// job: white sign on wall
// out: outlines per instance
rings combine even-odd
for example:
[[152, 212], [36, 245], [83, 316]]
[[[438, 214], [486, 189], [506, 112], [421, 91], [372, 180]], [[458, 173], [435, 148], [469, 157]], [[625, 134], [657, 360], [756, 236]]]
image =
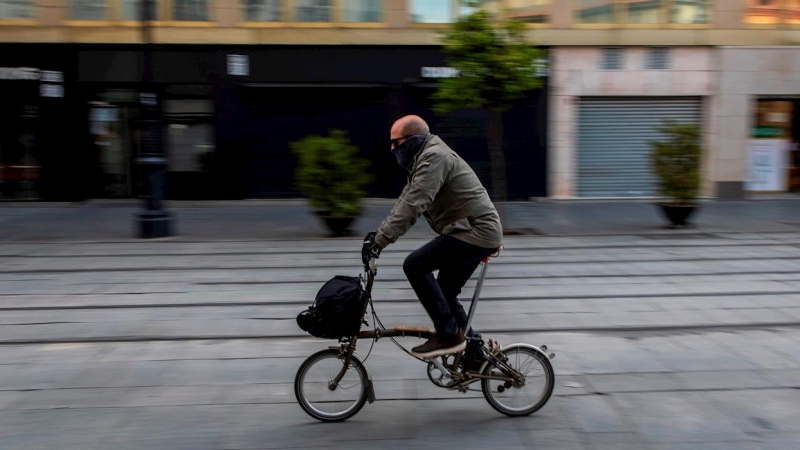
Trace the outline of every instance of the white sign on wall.
[[[450, 67], [421, 67], [421, 78], [453, 78], [458, 77], [460, 73], [457, 69]], [[544, 77], [549, 75], [549, 58], [539, 58], [533, 62], [534, 69], [537, 70], [535, 76], [540, 77]]]
[[786, 181], [789, 145], [788, 141], [775, 139], [754, 139], [749, 141], [749, 151], [747, 186], [748, 191], [786, 191]]
[[231, 54], [227, 56], [227, 71], [229, 75], [238, 76], [249, 76], [249, 55], [237, 55]]
[[35, 68], [19, 67], [11, 68], [7, 67], [0, 67], [0, 80], [40, 80], [40, 70]]
[[451, 78], [458, 77], [459, 73], [457, 69], [449, 67], [421, 67], [421, 76], [424, 78]]
[[64, 95], [64, 89], [62, 85], [48, 84], [41, 84], [40, 87], [40, 94], [42, 97], [55, 98], [62, 98]]
[[64, 80], [63, 76], [63, 72], [57, 71], [42, 71], [41, 74], [41, 81], [45, 82], [54, 83], [62, 83]]

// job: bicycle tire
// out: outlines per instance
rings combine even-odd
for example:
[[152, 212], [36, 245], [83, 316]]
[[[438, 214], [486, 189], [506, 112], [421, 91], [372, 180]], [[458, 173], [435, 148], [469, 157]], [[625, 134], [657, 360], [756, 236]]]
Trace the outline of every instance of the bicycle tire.
[[[534, 358], [544, 370], [546, 378], [546, 385], [540, 398], [529, 406], [521, 408], [511, 408], [501, 403], [496, 397], [491, 385], [492, 380], [484, 378], [481, 383], [484, 396], [488, 403], [497, 411], [505, 415], [513, 417], [518, 416], [526, 416], [535, 412], [545, 405], [551, 396], [555, 385], [555, 377], [552, 365], [547, 357], [540, 352], [526, 345], [514, 344], [504, 349], [503, 352], [507, 355], [512, 352], [524, 353]], [[491, 363], [487, 363], [482, 372], [483, 375], [491, 374], [494, 367]], [[514, 370], [519, 370], [515, 366]], [[517, 389], [513, 387], [508, 389]]]
[[308, 357], [301, 365], [298, 370], [295, 378], [294, 387], [296, 399], [303, 410], [312, 417], [323, 422], [340, 422], [349, 419], [355, 415], [361, 410], [368, 399], [368, 390], [369, 382], [366, 369], [362, 361], [354, 355], [351, 359], [350, 365], [358, 374], [360, 382], [360, 394], [351, 407], [340, 413], [336, 414], [327, 414], [316, 407], [308, 400], [304, 394], [304, 383], [305, 377], [311, 368], [318, 362], [324, 359], [333, 358], [341, 362], [340, 368], [344, 363], [340, 356], [340, 351], [332, 349], [328, 349], [317, 352]]

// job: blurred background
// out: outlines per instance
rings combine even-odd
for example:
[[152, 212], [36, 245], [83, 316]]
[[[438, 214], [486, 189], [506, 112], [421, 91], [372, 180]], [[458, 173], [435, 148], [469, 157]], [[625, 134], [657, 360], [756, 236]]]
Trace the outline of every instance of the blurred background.
[[[509, 198], [523, 200], [533, 197], [651, 197], [655, 188], [645, 155], [653, 124], [666, 117], [701, 124], [704, 136], [703, 195], [741, 199], [748, 190], [797, 190], [798, 94], [798, 34], [800, 3], [792, 0], [714, 1], [703, 0], [581, 1], [514, 0], [485, 2], [487, 7], [527, 22], [529, 40], [547, 50], [549, 69], [541, 88], [504, 116]], [[420, 114], [489, 181], [484, 118], [480, 111], [460, 111], [445, 115], [433, 115], [431, 96], [438, 78], [451, 76], [439, 45], [439, 30], [470, 9], [453, 0], [267, 0], [240, 2], [233, 0], [155, 1], [149, 40], [166, 158], [166, 199], [228, 199], [297, 197], [292, 177], [295, 162], [287, 143], [334, 127], [346, 130], [362, 155], [371, 160], [377, 176], [367, 189], [370, 197], [393, 197], [405, 181], [385, 145], [391, 121], [406, 113]], [[123, 0], [3, 0], [0, 4], [0, 88], [3, 97], [0, 142], [0, 190], [3, 200], [81, 200], [97, 198], [133, 198], [142, 193], [138, 164], [137, 116], [144, 68], [142, 2]], [[752, 178], [754, 151], [778, 174], [774, 181], [745, 185]], [[751, 139], [782, 140], [758, 146]]]
[[[294, 373], [307, 356], [334, 343], [309, 337], [294, 322], [327, 279], [360, 273], [360, 237], [381, 224], [407, 179], [389, 150], [389, 126], [402, 115], [418, 114], [493, 188], [487, 111], [473, 108], [437, 114], [433, 96], [442, 81], [457, 76], [442, 46], [442, 34], [477, 5], [453, 0], [0, 0], [0, 449], [101, 449], [428, 448], [438, 446], [600, 450], [733, 449], [800, 449], [800, 212], [800, 0], [500, 0], [480, 2], [497, 17], [521, 19], [527, 39], [544, 51], [536, 76], [541, 83], [502, 115], [508, 223], [520, 233], [506, 238], [506, 251], [491, 264], [474, 324], [486, 338], [548, 346], [555, 354], [556, 387], [551, 401], [533, 416], [513, 421], [494, 412], [478, 393], [447, 392], [430, 385], [423, 368], [384, 340], [377, 343], [368, 361], [378, 401], [344, 424], [318, 424], [299, 409], [293, 393]], [[343, 169], [326, 175], [354, 183], [361, 207], [341, 233], [303, 198], [327, 196], [322, 178], [311, 195], [299, 189], [295, 142], [343, 129], [348, 141], [303, 147], [337, 167], [357, 157], [369, 164], [368, 179]], [[695, 128], [698, 137], [677, 154], [700, 159], [686, 174], [700, 183], [683, 187], [695, 210], [688, 225], [673, 225], [656, 205], [664, 172], [652, 169], [651, 142], [666, 139], [655, 127], [670, 119]], [[401, 269], [405, 256], [433, 237], [424, 220], [382, 254], [374, 295], [376, 310], [385, 324], [430, 325]], [[462, 300], [472, 296], [475, 279], [466, 285]]]

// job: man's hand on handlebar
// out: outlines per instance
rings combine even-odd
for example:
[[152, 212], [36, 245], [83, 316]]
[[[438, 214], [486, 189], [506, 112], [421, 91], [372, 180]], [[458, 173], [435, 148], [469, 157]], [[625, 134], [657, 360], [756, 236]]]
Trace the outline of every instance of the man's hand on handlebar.
[[366, 267], [369, 263], [370, 258], [379, 258], [381, 252], [381, 248], [377, 244], [375, 240], [377, 233], [373, 231], [367, 234], [364, 239], [362, 247], [362, 261]]

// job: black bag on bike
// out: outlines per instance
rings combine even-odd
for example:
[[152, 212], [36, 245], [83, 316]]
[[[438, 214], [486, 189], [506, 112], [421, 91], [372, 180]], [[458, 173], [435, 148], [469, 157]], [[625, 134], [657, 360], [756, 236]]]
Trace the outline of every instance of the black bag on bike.
[[299, 327], [313, 336], [328, 339], [336, 339], [356, 335], [360, 328], [367, 295], [363, 288], [359, 277], [337, 276], [327, 282], [318, 292], [314, 303], [306, 310], [297, 315], [297, 322]]

